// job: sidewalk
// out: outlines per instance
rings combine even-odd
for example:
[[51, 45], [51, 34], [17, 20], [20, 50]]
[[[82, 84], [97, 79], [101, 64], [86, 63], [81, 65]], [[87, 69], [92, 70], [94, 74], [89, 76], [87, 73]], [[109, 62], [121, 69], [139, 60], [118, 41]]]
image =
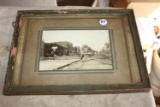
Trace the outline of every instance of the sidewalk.
[[57, 70], [57, 68], [61, 67], [74, 62], [79, 60], [81, 59], [69, 59], [65, 60], [41, 60], [39, 65], [39, 69], [40, 71], [45, 70]]

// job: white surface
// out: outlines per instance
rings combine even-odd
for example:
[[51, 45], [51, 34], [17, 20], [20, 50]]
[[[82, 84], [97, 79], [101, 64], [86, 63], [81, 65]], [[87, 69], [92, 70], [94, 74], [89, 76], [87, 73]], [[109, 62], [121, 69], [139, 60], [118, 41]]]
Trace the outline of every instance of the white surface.
[[151, 45], [156, 41], [156, 37], [154, 31], [154, 19], [150, 18], [136, 18], [136, 21], [137, 25], [140, 38], [142, 44], [147, 44]]
[[40, 6], [56, 6], [57, 5], [56, 0], [0, 0], [0, 6], [37, 6], [35, 7]]
[[[120, 94], [105, 94], [85, 95], [52, 95], [24, 96], [6, 96], [2, 95], [2, 90], [3, 88], [6, 71], [8, 57], [8, 53], [12, 37], [13, 32], [12, 23], [15, 19], [17, 10], [28, 9], [34, 9], [32, 8], [14, 7], [0, 7], [0, 56], [0, 103], [0, 107], [155, 107], [153, 96], [151, 91], [149, 92], [132, 93]], [[43, 7], [39, 8], [33, 8], [35, 9], [56, 9], [54, 8], [49, 7], [41, 8]], [[66, 8], [72, 8], [70, 7], [63, 7]], [[61, 9], [63, 8], [58, 8]]]
[[151, 18], [160, 18], [160, 13], [159, 15], [160, 11], [160, 6], [150, 14], [149, 15], [148, 17]]

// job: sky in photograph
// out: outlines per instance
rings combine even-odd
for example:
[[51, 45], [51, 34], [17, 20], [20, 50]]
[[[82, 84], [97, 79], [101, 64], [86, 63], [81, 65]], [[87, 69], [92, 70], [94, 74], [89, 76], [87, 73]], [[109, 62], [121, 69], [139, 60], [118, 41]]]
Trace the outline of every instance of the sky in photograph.
[[46, 43], [48, 43], [67, 41], [73, 44], [73, 46], [78, 46], [82, 47], [82, 45], [86, 44], [93, 49], [97, 51], [99, 51], [103, 48], [105, 43], [109, 43], [109, 31], [107, 30], [44, 30], [42, 34], [42, 40]]

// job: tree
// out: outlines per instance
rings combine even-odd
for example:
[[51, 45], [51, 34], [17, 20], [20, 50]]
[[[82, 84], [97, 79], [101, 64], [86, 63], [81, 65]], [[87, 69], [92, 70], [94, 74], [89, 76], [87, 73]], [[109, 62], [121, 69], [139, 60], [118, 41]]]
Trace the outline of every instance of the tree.
[[87, 52], [88, 54], [88, 48], [89, 48], [87, 44], [82, 45], [82, 49], [81, 47], [82, 53], [86, 54]]
[[105, 43], [103, 49], [102, 47], [101, 53], [105, 53], [105, 54], [109, 52], [110, 52], [110, 44], [109, 43]]

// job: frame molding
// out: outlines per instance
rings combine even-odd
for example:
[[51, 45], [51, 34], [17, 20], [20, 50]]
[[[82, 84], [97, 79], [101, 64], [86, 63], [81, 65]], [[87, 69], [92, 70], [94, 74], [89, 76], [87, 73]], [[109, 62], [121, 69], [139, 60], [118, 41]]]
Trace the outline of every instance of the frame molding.
[[[19, 39], [19, 31], [21, 30], [19, 24], [23, 18], [27, 18], [31, 19], [35, 17], [39, 17], [41, 19], [46, 16], [51, 17], [59, 17], [57, 16], [71, 17], [78, 16], [83, 17], [82, 14], [88, 15], [88, 17], [92, 17], [100, 15], [99, 14], [103, 16], [107, 15], [109, 17], [126, 17], [129, 22], [129, 28], [130, 28], [133, 41], [133, 45], [138, 63], [137, 63], [139, 70], [140, 82], [138, 82], [130, 84], [95, 84], [87, 85], [89, 84], [79, 85], [55, 85], [35, 86], [27, 86], [15, 85], [13, 82], [14, 73], [13, 64], [15, 63], [14, 58], [13, 58], [10, 53], [9, 59], [4, 89], [3, 92], [4, 95], [31, 95], [46, 94], [50, 95], [51, 94], [93, 94], [114, 93], [119, 93], [124, 92], [122, 93], [131, 92], [137, 92], [148, 91], [150, 90], [150, 86], [149, 79], [144, 61], [143, 62], [144, 59], [141, 46], [137, 28], [134, 15], [133, 10], [129, 9], [89, 9], [91, 10], [86, 9], [84, 9], [79, 10], [36, 10], [18, 11], [17, 14], [16, 20], [13, 37], [13, 41], [14, 47], [18, 47]], [[109, 32], [112, 33], [114, 32]], [[111, 41], [114, 42], [116, 41]]]

